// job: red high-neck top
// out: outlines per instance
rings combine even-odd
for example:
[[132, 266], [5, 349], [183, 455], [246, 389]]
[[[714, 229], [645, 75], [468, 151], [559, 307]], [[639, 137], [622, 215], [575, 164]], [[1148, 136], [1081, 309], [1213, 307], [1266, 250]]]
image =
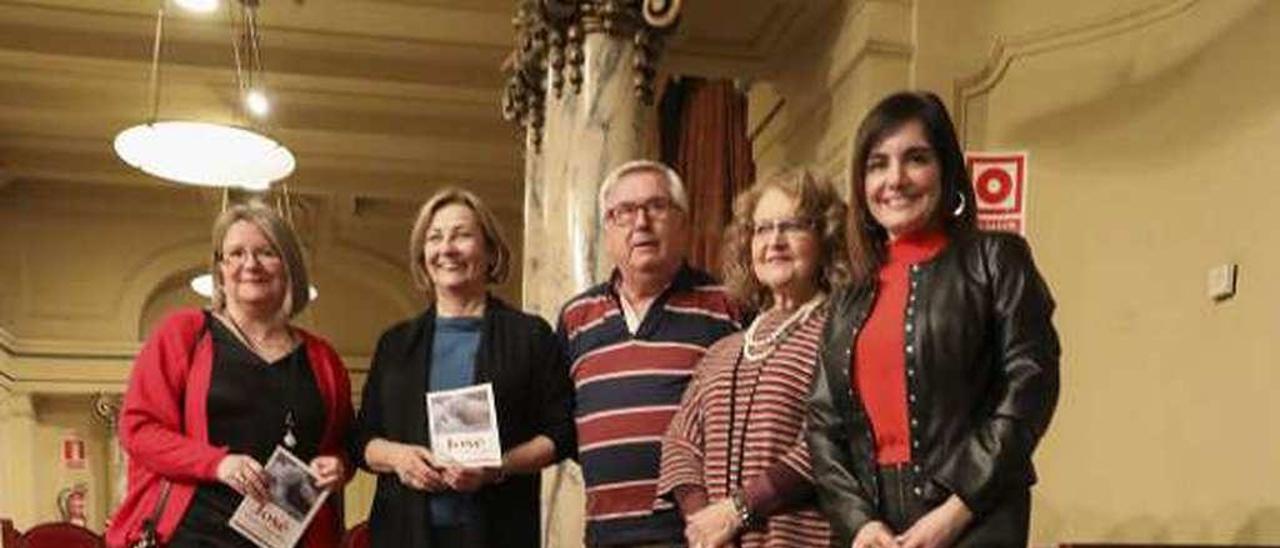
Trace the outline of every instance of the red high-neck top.
[[874, 434], [877, 462], [882, 465], [905, 463], [911, 461], [910, 438], [905, 367], [905, 326], [907, 300], [910, 291], [909, 270], [911, 265], [927, 261], [944, 248], [948, 241], [944, 232], [930, 231], [925, 233], [901, 237], [888, 244], [886, 262], [877, 275], [879, 289], [869, 317], [857, 335], [851, 374], [857, 392], [868, 415]]

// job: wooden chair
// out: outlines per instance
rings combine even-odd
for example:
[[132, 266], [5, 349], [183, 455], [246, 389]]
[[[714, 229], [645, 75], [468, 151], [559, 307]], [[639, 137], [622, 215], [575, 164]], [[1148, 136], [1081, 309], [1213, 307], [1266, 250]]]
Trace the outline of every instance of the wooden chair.
[[18, 541], [18, 546], [22, 548], [105, 548], [105, 541], [101, 536], [86, 528], [63, 522], [41, 524], [33, 527], [22, 533]]
[[20, 537], [19, 533], [14, 526], [12, 520], [8, 519], [0, 519], [0, 548], [17, 548]]
[[364, 521], [354, 526], [346, 531], [340, 544], [341, 548], [368, 548], [370, 545], [370, 538], [368, 528], [368, 522]]

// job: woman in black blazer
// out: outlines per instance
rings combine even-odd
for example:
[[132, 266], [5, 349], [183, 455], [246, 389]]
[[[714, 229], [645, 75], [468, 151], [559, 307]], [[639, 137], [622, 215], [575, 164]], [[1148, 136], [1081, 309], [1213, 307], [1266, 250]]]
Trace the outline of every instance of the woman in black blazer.
[[[515, 309], [488, 294], [487, 287], [506, 278], [510, 254], [494, 216], [473, 193], [448, 188], [436, 194], [421, 208], [411, 236], [411, 269], [416, 283], [435, 301], [422, 315], [389, 328], [379, 340], [364, 391], [351, 450], [354, 462], [379, 476], [369, 523], [373, 546], [421, 547], [537, 547], [540, 539], [539, 509], [540, 469], [569, 455], [573, 449], [572, 394], [562, 350], [546, 321]], [[461, 467], [436, 456], [430, 450], [425, 393], [492, 382], [502, 451], [501, 467]]]

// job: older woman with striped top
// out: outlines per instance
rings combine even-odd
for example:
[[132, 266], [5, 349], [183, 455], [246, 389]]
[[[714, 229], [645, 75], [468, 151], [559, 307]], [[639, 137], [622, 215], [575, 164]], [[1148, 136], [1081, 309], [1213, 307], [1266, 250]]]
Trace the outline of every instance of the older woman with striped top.
[[691, 548], [710, 548], [734, 544], [746, 547], [829, 547], [830, 527], [817, 509], [808, 453], [803, 434], [805, 404], [814, 372], [828, 293], [846, 283], [850, 271], [845, 242], [845, 206], [831, 185], [802, 170], [792, 170], [761, 181], [736, 199], [733, 221], [725, 238], [724, 275], [729, 292], [762, 312], [746, 331], [729, 336], [713, 345], [699, 365], [663, 441], [659, 495], [675, 499], [686, 519], [686, 537]]

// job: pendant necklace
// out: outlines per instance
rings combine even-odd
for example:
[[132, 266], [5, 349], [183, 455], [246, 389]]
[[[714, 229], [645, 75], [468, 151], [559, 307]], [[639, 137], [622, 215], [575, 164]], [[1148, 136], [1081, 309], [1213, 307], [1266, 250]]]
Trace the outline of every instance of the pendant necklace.
[[[756, 333], [767, 314], [759, 315], [751, 324], [744, 335], [743, 344], [743, 357], [750, 361], [758, 361], [768, 357], [778, 345], [779, 342], [798, 326], [808, 320], [811, 315], [825, 300], [825, 294], [819, 293], [795, 311], [775, 328], [772, 333], [762, 340], [757, 340]], [[761, 351], [753, 351], [753, 348], [763, 348]]]
[[285, 432], [282, 440], [284, 444], [288, 449], [292, 450], [296, 447], [297, 441], [294, 432], [294, 418], [292, 410], [286, 412], [285, 423]]
[[[291, 379], [289, 390], [291, 396], [287, 405], [284, 421], [284, 432], [282, 439], [284, 446], [290, 450], [294, 450], [297, 444], [297, 439], [294, 432], [296, 425], [292, 406], [293, 402], [292, 392], [298, 388], [294, 384], [297, 379]], [[260, 347], [254, 343], [240, 327], [232, 315], [228, 311], [225, 315], [237, 335], [243, 340], [247, 347], [266, 363], [264, 354]], [[291, 378], [295, 373], [291, 371]], [[292, 369], [294, 364], [290, 363]], [[292, 334], [290, 338], [292, 343]]]

